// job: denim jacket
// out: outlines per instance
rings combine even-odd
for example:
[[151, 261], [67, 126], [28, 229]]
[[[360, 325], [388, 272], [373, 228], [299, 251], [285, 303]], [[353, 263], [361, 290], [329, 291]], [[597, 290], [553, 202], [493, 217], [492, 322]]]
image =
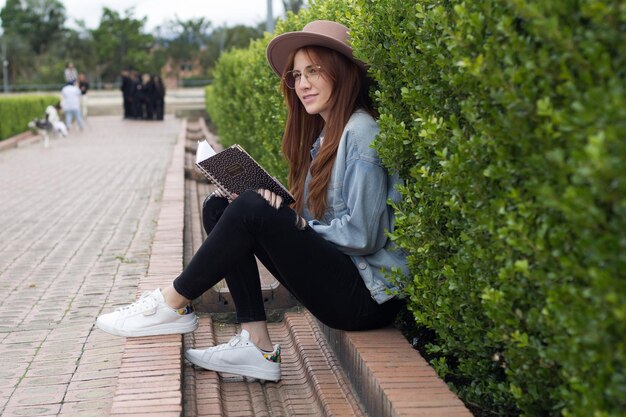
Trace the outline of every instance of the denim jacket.
[[[344, 253], [350, 256], [373, 297], [378, 303], [383, 303], [393, 297], [397, 289], [385, 276], [384, 270], [389, 272], [393, 266], [399, 268], [406, 274], [408, 270], [405, 253], [401, 250], [387, 237], [386, 232], [394, 229], [394, 210], [386, 203], [390, 199], [396, 203], [400, 197], [394, 186], [400, 180], [395, 176], [390, 176], [382, 165], [377, 153], [371, 146], [380, 129], [376, 122], [368, 113], [358, 110], [350, 117], [341, 137], [327, 192], [327, 209], [322, 219], [314, 219], [305, 205], [302, 215], [308, 222], [309, 226], [324, 238], [333, 243]], [[316, 156], [322, 141], [318, 138], [311, 150], [312, 159]], [[307, 197], [311, 176], [309, 171], [305, 184], [305, 198]]]

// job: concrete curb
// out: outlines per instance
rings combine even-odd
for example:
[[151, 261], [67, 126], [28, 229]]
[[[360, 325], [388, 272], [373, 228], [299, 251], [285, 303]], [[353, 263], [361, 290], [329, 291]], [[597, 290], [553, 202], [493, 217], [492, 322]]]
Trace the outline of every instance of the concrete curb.
[[40, 137], [30, 131], [26, 131], [19, 134], [6, 139], [0, 141], [0, 151], [12, 148], [17, 148], [23, 141], [25, 145], [26, 144], [32, 143], [40, 139]]

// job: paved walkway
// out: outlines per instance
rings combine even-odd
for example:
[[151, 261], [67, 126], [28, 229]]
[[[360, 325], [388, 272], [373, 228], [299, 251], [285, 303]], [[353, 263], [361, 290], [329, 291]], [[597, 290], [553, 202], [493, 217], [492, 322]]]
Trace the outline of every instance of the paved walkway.
[[38, 143], [0, 152], [0, 359], [0, 416], [100, 416], [108, 414], [113, 401], [125, 339], [111, 337], [93, 328], [95, 318], [102, 312], [135, 299], [139, 278], [147, 274], [152, 241], [156, 226], [165, 177], [182, 123], [170, 116], [163, 122], [122, 121], [119, 117], [90, 117], [87, 129], [83, 133], [72, 132], [69, 138], [52, 140], [49, 149]]

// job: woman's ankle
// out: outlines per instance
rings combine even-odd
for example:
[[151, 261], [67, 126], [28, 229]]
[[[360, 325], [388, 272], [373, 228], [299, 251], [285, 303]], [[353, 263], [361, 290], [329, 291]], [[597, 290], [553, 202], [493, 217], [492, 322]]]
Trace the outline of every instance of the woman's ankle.
[[169, 286], [161, 290], [165, 303], [169, 306], [174, 309], [179, 309], [186, 306], [190, 301], [181, 295], [175, 290], [173, 286]]
[[267, 325], [265, 321], [258, 321], [256, 322], [250, 322], [242, 323], [241, 328], [247, 331], [250, 335], [250, 341], [256, 345], [260, 349], [264, 351], [269, 352], [273, 351], [274, 347], [273, 346], [267, 329]]

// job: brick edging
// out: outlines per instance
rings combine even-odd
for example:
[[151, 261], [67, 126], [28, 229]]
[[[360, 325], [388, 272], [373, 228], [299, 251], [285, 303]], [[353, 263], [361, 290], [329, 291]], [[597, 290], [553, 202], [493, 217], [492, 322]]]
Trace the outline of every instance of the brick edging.
[[[111, 410], [112, 416], [182, 416], [182, 360], [183, 339], [182, 334], [142, 338], [127, 338], [124, 350], [115, 394]], [[147, 276], [140, 279], [137, 294], [169, 285], [182, 269], [183, 263], [184, 189], [184, 152], [186, 123], [183, 119], [181, 131], [173, 151], [171, 163], [166, 175], [161, 202], [161, 208], [152, 245]]]
[[322, 330], [336, 354], [342, 366], [369, 415], [385, 417], [389, 416], [460, 417], [471, 417], [472, 414], [420, 354], [408, 342], [398, 329], [390, 327], [382, 329], [359, 332], [355, 331], [350, 332], [332, 329], [318, 322]]

